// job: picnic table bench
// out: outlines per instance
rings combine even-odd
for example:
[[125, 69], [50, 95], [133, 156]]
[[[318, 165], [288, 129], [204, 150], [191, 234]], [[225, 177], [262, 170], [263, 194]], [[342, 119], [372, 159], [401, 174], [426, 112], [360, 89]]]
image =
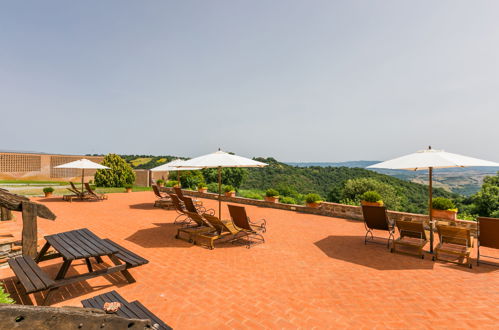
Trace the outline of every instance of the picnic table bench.
[[116, 313], [116, 315], [127, 318], [136, 319], [150, 319], [154, 329], [170, 330], [172, 328], [166, 324], [138, 301], [128, 302], [114, 290], [113, 291], [103, 294], [81, 301], [83, 307], [90, 308], [103, 309], [104, 303], [109, 302], [118, 302], [122, 304]]
[[[114, 242], [108, 239], [101, 239], [89, 230], [85, 228], [57, 234], [45, 236], [46, 242], [35, 260], [28, 256], [22, 256], [10, 259], [9, 264], [27, 293], [31, 293], [48, 290], [43, 305], [48, 302], [51, 294], [56, 288], [92, 278], [117, 272], [121, 272], [130, 284], [136, 281], [127, 269], [148, 263], [148, 260], [143, 258]], [[63, 262], [54, 280], [53, 280], [36, 264], [42, 261], [57, 258], [62, 256]], [[66, 275], [72, 262], [79, 259], [84, 259], [87, 265], [88, 273], [80, 274], [68, 277]], [[90, 258], [94, 258], [99, 263], [103, 263], [102, 256], [107, 256], [114, 265], [94, 271]], [[57, 253], [47, 255], [47, 251], [51, 246], [55, 249]]]

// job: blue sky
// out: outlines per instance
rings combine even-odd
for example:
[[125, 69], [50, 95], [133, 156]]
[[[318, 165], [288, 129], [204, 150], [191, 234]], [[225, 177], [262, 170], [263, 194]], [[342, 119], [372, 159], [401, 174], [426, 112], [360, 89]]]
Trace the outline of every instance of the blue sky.
[[499, 162], [499, 26], [497, 1], [191, 1], [46, 1], [4, 1], [0, 3], [0, 106], [1, 112], [0, 149], [30, 150], [65, 153], [102, 153], [200, 155], [222, 148], [246, 156], [271, 156], [284, 161], [309, 161], [382, 160], [409, 153], [428, 146]]

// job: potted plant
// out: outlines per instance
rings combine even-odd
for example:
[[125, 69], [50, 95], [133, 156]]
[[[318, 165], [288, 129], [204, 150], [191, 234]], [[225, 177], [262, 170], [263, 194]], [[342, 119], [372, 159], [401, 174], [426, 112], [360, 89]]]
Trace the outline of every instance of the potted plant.
[[174, 180], [170, 180], [166, 182], [166, 187], [179, 187], [178, 181]]
[[124, 186], [126, 193], [131, 193], [132, 191], [132, 189], [133, 185], [131, 184], [125, 184]]
[[306, 206], [309, 207], [314, 208], [318, 208], [320, 205], [322, 201], [322, 200], [321, 196], [315, 193], [310, 193], [305, 196]]
[[267, 189], [265, 193], [265, 200], [269, 202], [277, 203], [279, 200], [279, 193], [277, 190], [273, 189], [269, 188], [271, 189]]
[[456, 220], [458, 210], [455, 206], [453, 202], [449, 199], [442, 197], [437, 197], [432, 200], [432, 217], [449, 220]]
[[155, 181], [157, 182], [156, 183], [158, 187], [163, 187], [165, 182], [163, 179], [159, 179]]
[[226, 185], [224, 188], [224, 192], [226, 197], [235, 197], [235, 189], [234, 187], [230, 185]]
[[52, 196], [53, 192], [54, 192], [54, 188], [50, 187], [47, 187], [43, 188], [43, 190], [45, 197], [49, 197]]
[[381, 196], [378, 192], [374, 191], [365, 191], [360, 197], [361, 201], [361, 205], [372, 206], [383, 206], [384, 204]]
[[202, 193], [206, 193], [208, 190], [208, 188], [205, 182], [202, 182], [198, 184], [197, 187], [198, 192]]

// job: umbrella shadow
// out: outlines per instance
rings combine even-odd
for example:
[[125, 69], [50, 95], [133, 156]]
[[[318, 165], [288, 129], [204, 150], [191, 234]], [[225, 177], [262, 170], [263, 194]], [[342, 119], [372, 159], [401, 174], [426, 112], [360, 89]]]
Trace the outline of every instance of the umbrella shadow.
[[138, 203], [140, 204], [135, 204], [129, 205], [129, 208], [133, 209], [148, 210], [159, 209], [154, 207], [154, 203]]
[[168, 247], [183, 248], [192, 247], [193, 245], [183, 240], [177, 239], [175, 238], [177, 231], [181, 226], [176, 224], [170, 223], [152, 223], [157, 227], [152, 227], [138, 230], [134, 233], [126, 238], [125, 240], [132, 242], [144, 248], [153, 248]]
[[433, 269], [434, 264], [428, 256], [423, 260], [417, 257], [395, 253], [390, 253], [385, 245], [371, 244], [364, 245], [364, 236], [329, 236], [314, 243], [318, 248], [331, 258], [371, 268], [379, 270], [393, 270], [416, 269]]

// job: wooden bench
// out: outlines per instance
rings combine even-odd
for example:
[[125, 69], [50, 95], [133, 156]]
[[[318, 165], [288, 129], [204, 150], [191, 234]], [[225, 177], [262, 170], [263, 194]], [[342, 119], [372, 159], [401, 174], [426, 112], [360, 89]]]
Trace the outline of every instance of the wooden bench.
[[117, 252], [119, 253], [113, 254], [122, 261], [126, 263], [127, 267], [127, 268], [131, 268], [146, 264], [149, 262], [148, 260], [143, 258], [127, 249], [109, 239], [103, 239], [103, 242], [104, 241], [112, 246], [119, 251]]
[[87, 308], [94, 308], [102, 310], [105, 302], [118, 302], [122, 304], [116, 313], [116, 315], [127, 318], [136, 319], [149, 319], [153, 325], [153, 329], [161, 329], [168, 330], [172, 328], [166, 324], [138, 301], [128, 302], [114, 290], [113, 291], [103, 294], [81, 301], [82, 305]]
[[55, 286], [56, 282], [48, 277], [32, 258], [28, 256], [17, 256], [19, 257], [12, 258], [7, 261], [9, 265], [17, 277], [19, 281], [25, 289], [27, 293], [32, 293], [47, 290]]

